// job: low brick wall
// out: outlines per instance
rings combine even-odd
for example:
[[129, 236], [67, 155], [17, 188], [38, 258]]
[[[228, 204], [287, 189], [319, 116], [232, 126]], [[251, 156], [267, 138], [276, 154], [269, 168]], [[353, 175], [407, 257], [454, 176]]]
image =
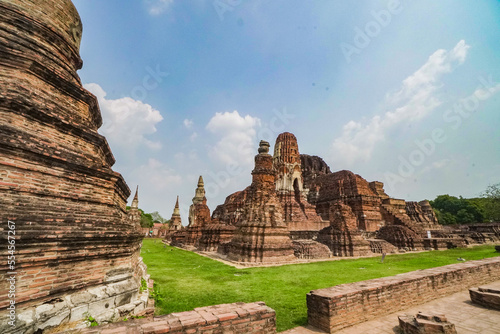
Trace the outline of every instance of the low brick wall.
[[65, 332], [67, 334], [120, 334], [124, 333], [151, 334], [169, 333], [170, 334], [190, 333], [194, 334], [203, 333], [260, 333], [264, 334], [271, 333], [276, 333], [276, 316], [274, 310], [266, 306], [264, 302], [257, 302], [253, 303], [241, 303], [227, 304], [198, 308], [191, 311], [155, 317], [153, 320], [143, 319], [134, 320], [116, 323], [104, 326], [93, 327]]
[[309, 324], [330, 333], [384, 315], [402, 310], [476, 286], [498, 280], [500, 279], [500, 257], [467, 262], [429, 269], [411, 272], [388, 277], [341, 285], [329, 288], [311, 291], [307, 296], [308, 318]]

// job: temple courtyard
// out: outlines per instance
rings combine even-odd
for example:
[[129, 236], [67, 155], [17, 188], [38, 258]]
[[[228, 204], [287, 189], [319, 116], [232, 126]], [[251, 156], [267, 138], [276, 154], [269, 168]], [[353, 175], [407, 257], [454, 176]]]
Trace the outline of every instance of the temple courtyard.
[[[417, 270], [431, 268], [467, 261], [499, 256], [492, 245], [485, 245], [468, 248], [390, 255], [386, 256], [382, 264], [381, 256], [375, 257], [330, 261], [269, 267], [250, 268], [242, 269], [213, 260], [195, 253], [166, 245], [158, 239], [144, 239], [141, 254], [155, 283], [156, 307], [156, 314], [164, 314], [187, 311], [200, 307], [226, 303], [264, 301], [267, 305], [276, 311], [277, 328], [279, 332], [307, 325], [307, 317], [306, 294], [312, 290], [325, 288], [342, 284], [390, 276]], [[397, 318], [389, 320], [396, 323], [393, 327], [397, 325]], [[390, 322], [384, 322], [381, 326], [388, 326]]]

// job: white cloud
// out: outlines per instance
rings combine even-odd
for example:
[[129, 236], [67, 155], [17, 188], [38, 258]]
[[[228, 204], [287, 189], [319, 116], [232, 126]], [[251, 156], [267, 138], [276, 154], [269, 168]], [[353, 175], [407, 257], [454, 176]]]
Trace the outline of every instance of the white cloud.
[[488, 97], [497, 93], [498, 92], [500, 92], [500, 83], [496, 84], [497, 85], [486, 87], [480, 87], [476, 89], [472, 95], [475, 96], [480, 99], [488, 98]]
[[243, 117], [236, 111], [232, 112], [216, 113], [207, 124], [206, 129], [213, 134], [220, 137], [219, 141], [213, 146], [209, 148], [210, 155], [218, 161], [227, 164], [250, 164], [257, 149], [255, 142], [256, 138], [256, 128], [261, 124], [260, 119], [249, 115]]
[[344, 125], [342, 135], [333, 142], [333, 153], [336, 160], [343, 160], [347, 165], [359, 160], [368, 161], [370, 158], [377, 143], [385, 139], [386, 132], [405, 121], [413, 122], [423, 118], [442, 103], [435, 94], [441, 86], [439, 81], [443, 74], [452, 72], [456, 66], [462, 64], [465, 60], [469, 46], [462, 40], [450, 51], [440, 49], [433, 53], [422, 67], [402, 82], [402, 86], [399, 91], [387, 95], [385, 104], [388, 111], [384, 114], [372, 117], [368, 122], [361, 122], [351, 121]]
[[141, 189], [154, 189], [155, 192], [159, 192], [163, 190], [169, 189], [173, 186], [180, 186], [182, 183], [182, 177], [174, 170], [163, 163], [151, 157], [146, 164], [141, 165], [132, 172], [132, 178], [138, 182]]
[[437, 83], [440, 78], [443, 74], [451, 72], [456, 66], [462, 64], [465, 60], [466, 54], [470, 46], [466, 44], [464, 40], [461, 40], [450, 52], [443, 49], [439, 49], [431, 55], [423, 66], [413, 74], [404, 80], [402, 87], [398, 92], [388, 95], [388, 101], [395, 103], [416, 97], [425, 97], [440, 87]]
[[159, 15], [163, 13], [173, 4], [174, 0], [145, 0], [145, 2], [148, 7], [149, 13], [154, 16], [155, 16]]
[[418, 174], [417, 176], [419, 176], [428, 172], [435, 170], [442, 169], [447, 166], [452, 162], [450, 159], [443, 159], [441, 160], [435, 161], [429, 165], [425, 166]]
[[199, 135], [195, 132], [191, 134], [190, 139], [191, 142], [194, 142], [198, 136]]
[[183, 122], [184, 126], [188, 129], [191, 129], [192, 128], [194, 123], [193, 120], [185, 119]]
[[114, 100], [105, 99], [107, 94], [98, 84], [90, 83], [83, 86], [97, 97], [100, 107], [103, 119], [103, 125], [99, 130], [107, 139], [113, 147], [125, 149], [132, 149], [144, 145], [151, 149], [161, 149], [161, 143], [147, 139], [145, 136], [152, 134], [156, 132], [156, 124], [163, 120], [159, 111], [154, 109], [151, 105], [126, 97]]

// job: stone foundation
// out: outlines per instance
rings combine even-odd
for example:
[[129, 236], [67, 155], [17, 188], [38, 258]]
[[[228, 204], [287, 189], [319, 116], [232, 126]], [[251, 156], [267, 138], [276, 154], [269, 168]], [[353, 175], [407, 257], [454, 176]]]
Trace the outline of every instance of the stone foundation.
[[460, 247], [465, 247], [465, 241], [461, 238], [433, 238], [427, 239], [426, 237], [423, 241], [424, 249], [430, 249], [437, 250], [450, 249]]
[[386, 241], [381, 239], [368, 239], [368, 240], [370, 244], [371, 251], [374, 253], [382, 254], [397, 253], [398, 249], [393, 245]]
[[407, 227], [402, 225], [388, 225], [381, 228], [377, 233], [377, 238], [382, 239], [387, 241], [396, 247], [401, 250], [409, 251], [418, 250], [423, 250], [424, 246], [422, 237]]
[[296, 240], [292, 241], [294, 252], [295, 257], [299, 259], [326, 259], [332, 257], [332, 253], [327, 246], [318, 242], [311, 240]]
[[272, 226], [264, 224], [252, 223], [244, 223], [239, 226], [235, 236], [228, 246], [228, 259], [235, 262], [284, 263], [292, 261], [296, 259], [294, 255], [291, 239], [289, 237], [289, 230], [284, 226]]
[[202, 235], [199, 241], [198, 246], [198, 250], [203, 251], [212, 251], [217, 252], [221, 247], [221, 253], [224, 253], [222, 245], [229, 243], [233, 237], [235, 233], [236, 228], [234, 226], [222, 224], [210, 224], [212, 225], [205, 226], [202, 230]]
[[343, 230], [338, 230], [333, 226], [324, 229], [319, 232], [318, 241], [319, 242], [326, 245], [331, 251], [334, 256], [345, 257], [353, 257], [368, 256], [374, 254], [371, 250], [370, 243], [362, 237], [360, 232], [356, 231]]
[[0, 332], [26, 334], [47, 331], [51, 333], [56, 333], [68, 328], [85, 328], [89, 325], [86, 320], [89, 316], [93, 317], [97, 323], [102, 324], [110, 323], [131, 315], [140, 316], [154, 313], [154, 306], [153, 301], [149, 299], [149, 290], [140, 291], [132, 278], [129, 279], [115, 283], [105, 284], [55, 298], [40, 305], [16, 310], [17, 316], [15, 331], [9, 332], [12, 328], [10, 326], [6, 327], [7, 321], [5, 317], [0, 317]]
[[194, 334], [203, 333], [209, 334], [214, 333], [257, 333], [261, 334], [276, 333], [276, 316], [274, 310], [266, 306], [264, 302], [225, 304], [194, 309], [193, 311], [178, 313], [173, 313], [168, 315], [155, 317], [153, 321], [142, 319], [118, 323], [106, 326], [94, 327], [79, 331], [69, 331], [63, 333], [67, 334], [93, 334], [132, 333], [149, 334], [172, 333], [190, 333]]
[[495, 284], [497, 285], [492, 285], [482, 286], [478, 288], [473, 288], [469, 290], [470, 297], [472, 302], [483, 306], [489, 308], [500, 310], [500, 284]]
[[416, 316], [408, 315], [400, 316], [398, 317], [400, 330], [401, 330], [402, 334], [457, 334], [454, 324], [450, 323], [444, 315], [426, 314], [419, 312]]
[[384, 315], [403, 310], [475, 286], [498, 280], [498, 274], [500, 270], [500, 257], [473, 261], [406, 273], [393, 276], [337, 286], [325, 289], [311, 291], [307, 296], [308, 318], [308, 324], [330, 333]]

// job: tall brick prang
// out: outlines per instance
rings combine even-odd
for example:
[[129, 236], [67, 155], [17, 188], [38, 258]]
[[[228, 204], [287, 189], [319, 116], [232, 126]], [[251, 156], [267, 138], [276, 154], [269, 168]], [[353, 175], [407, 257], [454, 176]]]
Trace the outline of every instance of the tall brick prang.
[[228, 247], [228, 259], [239, 262], [286, 262], [294, 259], [294, 253], [289, 231], [283, 220], [283, 209], [275, 191], [276, 183], [276, 173], [273, 167], [272, 156], [268, 154], [269, 150], [269, 142], [260, 141], [259, 154], [255, 156], [255, 167], [252, 173], [252, 183], [248, 189], [248, 196], [245, 203], [242, 220], [237, 226], [235, 235]]
[[274, 147], [273, 166], [277, 173], [276, 182], [276, 192], [283, 207], [283, 218], [290, 230], [318, 230], [322, 221], [321, 217], [316, 212], [315, 207], [307, 201], [307, 193], [303, 186], [304, 184], [302, 173], [301, 160], [296, 137], [292, 133], [286, 132], [278, 136]]

